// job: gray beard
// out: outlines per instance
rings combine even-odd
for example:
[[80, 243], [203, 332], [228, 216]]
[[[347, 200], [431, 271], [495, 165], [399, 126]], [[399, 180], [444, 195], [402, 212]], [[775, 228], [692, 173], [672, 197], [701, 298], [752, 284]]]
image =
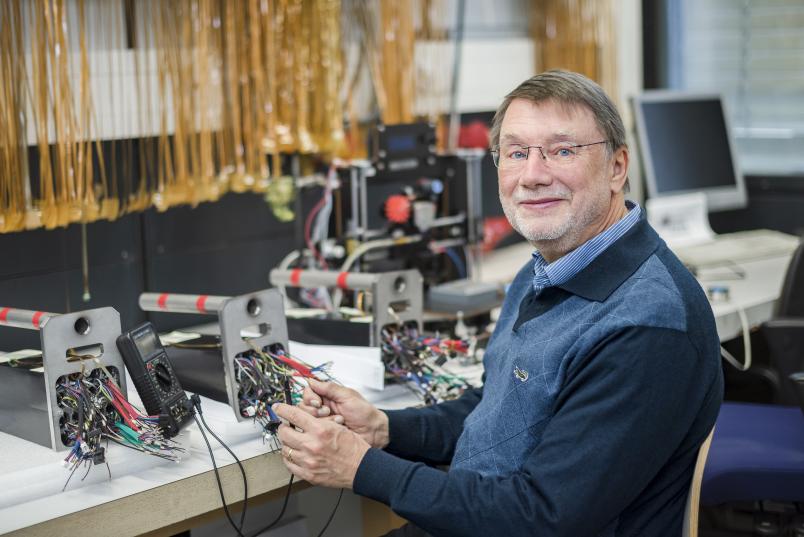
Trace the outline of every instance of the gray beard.
[[574, 220], [572, 217], [550, 229], [536, 233], [528, 232], [518, 224], [516, 216], [516, 203], [512, 206], [500, 200], [505, 215], [514, 230], [522, 236], [538, 250], [548, 249], [554, 252], [568, 252], [577, 247], [579, 238], [588, 227], [601, 216], [593, 211], [586, 212], [579, 215]]
[[574, 222], [570, 218], [565, 222], [558, 225], [552, 229], [545, 230], [537, 233], [533, 233], [529, 232], [519, 225], [516, 215], [516, 203], [512, 206], [507, 203], [501, 203], [505, 215], [512, 227], [517, 232], [530, 242], [533, 243], [544, 241], [551, 241], [560, 239], [566, 235], [571, 234], [572, 228], [576, 227]]

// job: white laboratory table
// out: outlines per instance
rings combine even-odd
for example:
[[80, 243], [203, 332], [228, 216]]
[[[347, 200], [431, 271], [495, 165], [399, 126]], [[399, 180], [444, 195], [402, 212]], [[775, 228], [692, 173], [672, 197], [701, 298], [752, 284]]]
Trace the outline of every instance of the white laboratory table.
[[[714, 285], [728, 288], [728, 299], [710, 302], [714, 313], [719, 337], [722, 342], [741, 335], [742, 329], [739, 311], [744, 311], [750, 328], [754, 328], [771, 318], [776, 301], [779, 297], [786, 271], [792, 255], [786, 254], [767, 258], [737, 263], [727, 266], [720, 266], [700, 271], [697, 276], [699, 282], [706, 291]], [[478, 277], [481, 281], [504, 283], [511, 281], [517, 272], [529, 258], [533, 249], [528, 243], [523, 242], [489, 254], [481, 259]]]
[[718, 331], [721, 341], [729, 340], [740, 335], [742, 331], [739, 310], [744, 312], [750, 328], [755, 328], [772, 317], [776, 302], [779, 298], [786, 271], [793, 255], [783, 255], [762, 259], [742, 262], [733, 266], [740, 271], [740, 277], [731, 269], [722, 267], [699, 271], [697, 277], [705, 290], [713, 286], [723, 286], [727, 288], [729, 296], [727, 300], [719, 300], [711, 303], [715, 317]]
[[[81, 468], [72, 478], [65, 492], [61, 491], [69, 473], [61, 463], [67, 452], [58, 452], [0, 432], [0, 534], [43, 536], [48, 535], [136, 535], [178, 525], [173, 534], [190, 527], [182, 526], [186, 521], [220, 509], [221, 503], [208, 451], [196, 426], [193, 424], [178, 437], [187, 450], [179, 463], [167, 461], [111, 444], [106, 451], [113, 479], [109, 479], [105, 465], [93, 466], [83, 483]], [[229, 406], [203, 398], [204, 416], [211, 428], [227, 443], [243, 462], [248, 479], [250, 498], [281, 490], [288, 484], [289, 476], [278, 453], [262, 442], [260, 435], [251, 422], [237, 422]], [[243, 499], [242, 477], [231, 456], [210, 437], [215, 457], [219, 467], [226, 497], [233, 504]], [[138, 399], [130, 390], [129, 399]]]

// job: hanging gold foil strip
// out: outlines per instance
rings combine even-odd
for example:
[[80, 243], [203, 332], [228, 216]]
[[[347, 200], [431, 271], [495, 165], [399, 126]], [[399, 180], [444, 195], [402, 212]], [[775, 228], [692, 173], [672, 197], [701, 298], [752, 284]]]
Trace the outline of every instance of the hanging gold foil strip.
[[26, 119], [25, 115], [19, 113], [25, 102], [25, 75], [24, 48], [21, 3], [17, 2], [0, 2], [0, 126], [0, 205], [0, 232], [18, 231], [24, 228], [27, 204], [26, 189], [27, 174]]
[[411, 0], [400, 0], [395, 2], [381, 2], [381, 10], [382, 61], [380, 65], [385, 88], [387, 105], [385, 121], [389, 124], [413, 122], [414, 57], [413, 12], [413, 4]]
[[361, 110], [360, 95], [363, 76], [370, 80], [377, 117], [385, 124], [407, 123], [422, 120], [438, 123], [448, 110], [454, 45], [449, 29], [455, 25], [454, 15], [448, 8], [451, 3], [447, 0], [344, 0], [343, 9], [347, 15], [342, 39], [348, 44], [346, 49], [348, 78], [345, 82], [345, 109], [348, 116], [350, 149], [353, 155], [364, 153], [366, 129], [359, 126], [364, 122], [365, 110]]
[[[0, 133], [0, 232], [115, 218], [129, 212], [216, 200], [228, 190], [266, 192], [272, 179], [281, 177], [281, 153], [328, 155], [344, 154], [342, 89], [344, 72], [341, 45], [341, 0], [124, 0], [119, 3], [85, 4], [85, 0], [5, 0], [0, 3], [0, 113], [4, 127]], [[397, 41], [405, 45], [393, 56], [404, 63], [412, 42], [410, 20], [402, 20]], [[412, 98], [407, 88], [395, 88], [403, 100]], [[411, 110], [406, 104], [394, 104], [405, 115]], [[29, 146], [33, 147], [34, 162], [28, 162]]]
[[614, 22], [613, 0], [531, 0], [531, 18], [532, 34], [536, 50], [535, 59], [535, 71], [539, 72], [550, 69], [565, 69], [579, 72], [598, 82], [611, 95], [618, 95], [617, 81], [616, 42], [613, 28]]

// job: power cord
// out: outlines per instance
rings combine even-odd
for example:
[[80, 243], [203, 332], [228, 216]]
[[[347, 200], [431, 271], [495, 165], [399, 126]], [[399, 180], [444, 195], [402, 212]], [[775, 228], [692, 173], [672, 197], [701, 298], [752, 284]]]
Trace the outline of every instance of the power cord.
[[340, 489], [339, 495], [335, 505], [327, 521], [324, 526], [319, 533], [317, 537], [322, 537], [332, 521], [335, 515], [338, 508], [343, 495], [344, 489]]
[[746, 371], [752, 366], [752, 349], [750, 337], [750, 328], [745, 310], [741, 307], [737, 306], [737, 310], [738, 316], [740, 320], [744, 347], [744, 361], [741, 365], [739, 362], [728, 350], [721, 346], [721, 356], [731, 365], [739, 371]]
[[277, 524], [283, 517], [287, 507], [291, 491], [292, 485], [294, 481], [294, 476], [292, 473], [289, 482], [287, 486], [286, 492], [282, 507], [279, 514], [273, 521], [263, 528], [256, 531], [247, 537], [255, 537], [269, 530]]
[[[248, 500], [248, 491], [247, 480], [244, 468], [240, 460], [228, 446], [213, 432], [204, 419], [203, 412], [200, 402], [200, 398], [196, 393], [190, 399], [194, 408], [193, 417], [198, 426], [209, 452], [213, 467], [224, 511], [227, 518], [239, 537], [245, 537], [242, 532], [246, 515]], [[205, 433], [204, 428], [210, 433], [221, 446], [225, 448], [230, 455], [234, 458], [241, 472], [244, 488], [244, 501], [240, 519], [239, 529], [230, 514], [224, 494], [218, 469], [210, 443]]]
[[[292, 485], [294, 481], [294, 476], [292, 473], [286, 489], [286, 492], [282, 507], [279, 514], [277, 516], [271, 523], [249, 535], [246, 537], [256, 537], [274, 527], [283, 517], [287, 507], [291, 491]], [[336, 513], [343, 495], [344, 489], [340, 489], [337, 501], [327, 521], [319, 533], [317, 537], [322, 537], [331, 523]]]

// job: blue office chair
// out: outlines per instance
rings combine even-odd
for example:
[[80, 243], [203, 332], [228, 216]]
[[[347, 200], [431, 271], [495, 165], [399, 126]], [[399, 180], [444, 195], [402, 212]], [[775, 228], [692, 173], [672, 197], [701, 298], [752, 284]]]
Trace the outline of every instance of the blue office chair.
[[702, 482], [701, 501], [702, 505], [716, 505], [734, 502], [757, 502], [764, 501], [787, 502], [804, 502], [804, 415], [799, 407], [724, 402], [720, 411]]
[[702, 481], [701, 502], [702, 506], [714, 506], [741, 502], [761, 506], [763, 501], [794, 505], [804, 501], [804, 275], [804, 243], [795, 252], [787, 272], [780, 299], [773, 319], [763, 324], [762, 328], [771, 352], [770, 361], [779, 378], [779, 390], [776, 399], [780, 404], [774, 405], [725, 402], [721, 408]]

